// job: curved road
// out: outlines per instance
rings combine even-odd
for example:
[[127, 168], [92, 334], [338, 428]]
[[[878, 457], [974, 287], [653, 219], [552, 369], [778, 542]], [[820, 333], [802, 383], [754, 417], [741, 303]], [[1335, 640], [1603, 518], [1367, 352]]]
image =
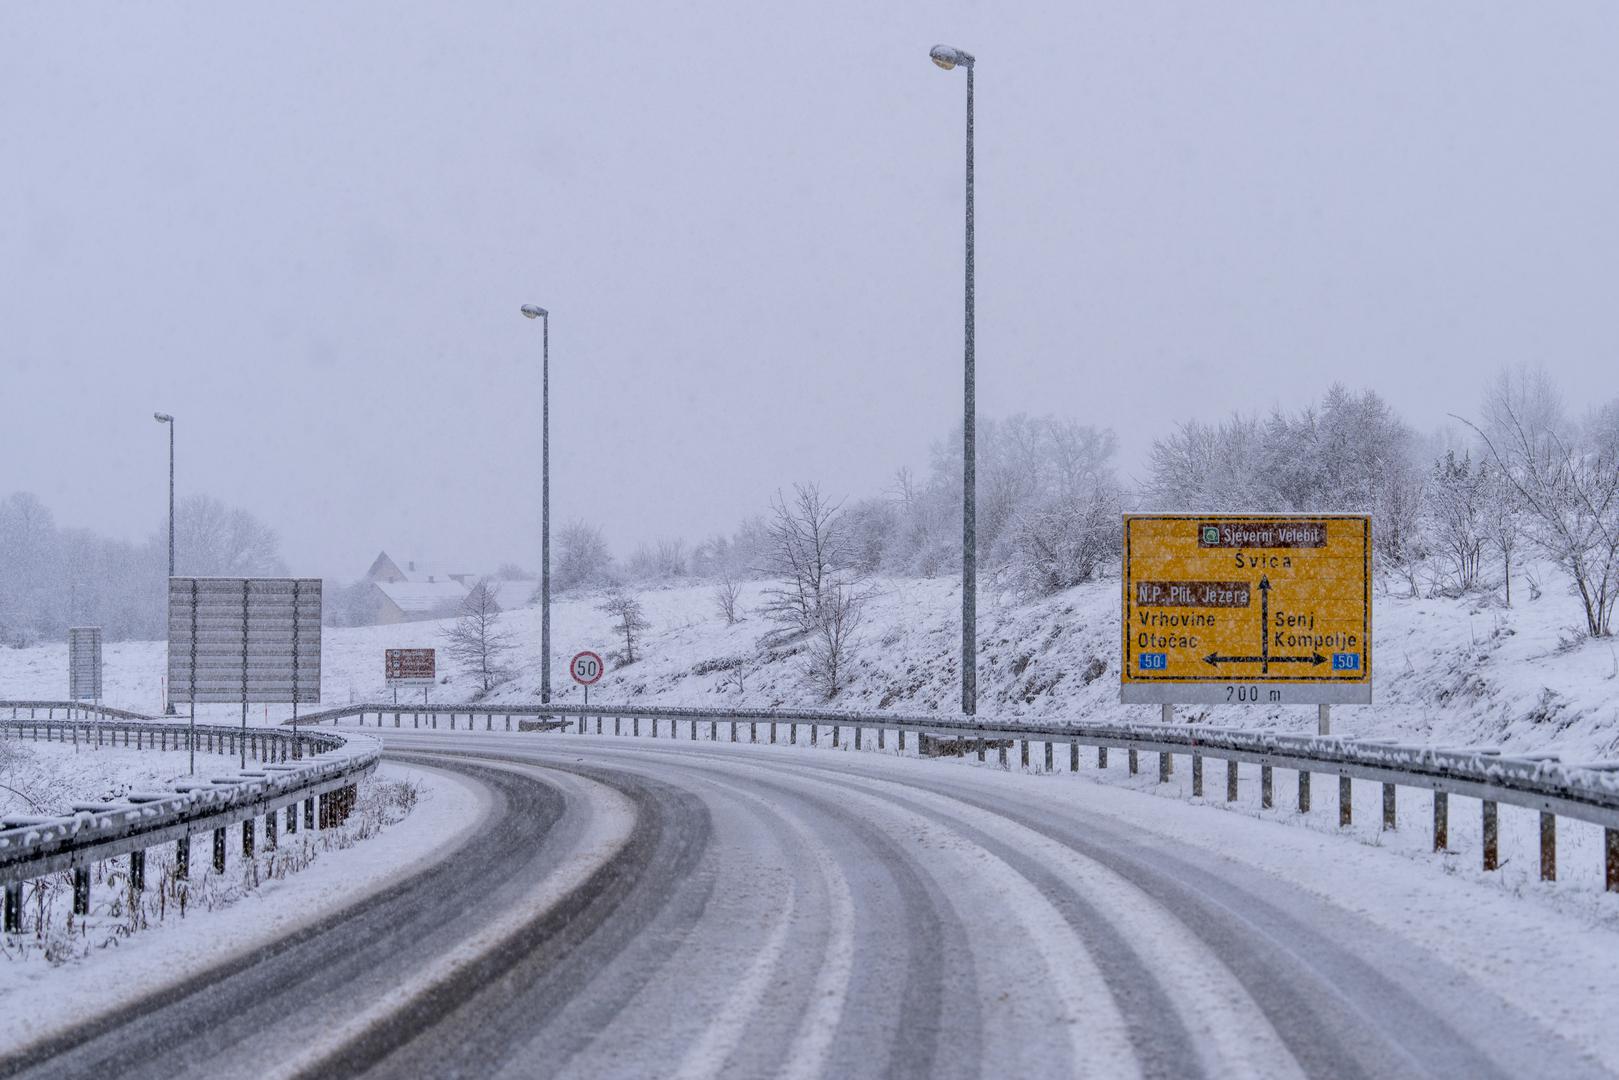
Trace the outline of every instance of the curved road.
[[1, 1076], [759, 1077], [1296, 1076], [1345, 1078], [1605, 1075], [1589, 1059], [1450, 965], [1302, 888], [1122, 822], [1065, 809], [1034, 783], [1011, 787], [986, 770], [803, 749], [592, 737], [387, 732], [390, 759], [456, 772], [487, 789], [488, 818], [474, 838], [400, 882], [239, 963], [216, 969], [0, 1065]]

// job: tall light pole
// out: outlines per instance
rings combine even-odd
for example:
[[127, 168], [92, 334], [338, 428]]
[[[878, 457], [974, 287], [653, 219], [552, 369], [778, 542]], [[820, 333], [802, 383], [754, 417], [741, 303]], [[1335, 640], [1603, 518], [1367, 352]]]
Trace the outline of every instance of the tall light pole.
[[975, 57], [951, 46], [937, 45], [929, 52], [933, 62], [947, 71], [963, 65], [966, 69], [967, 93], [966, 102], [965, 235], [965, 327], [963, 481], [964, 508], [963, 529], [962, 638], [962, 712], [967, 715], [976, 714], [976, 555], [975, 502], [976, 474], [975, 448], [974, 207], [973, 143], [974, 135], [974, 79]]
[[[174, 417], [170, 414], [154, 412], [154, 419], [168, 428], [169, 442], [169, 492], [168, 515], [168, 577], [172, 578], [175, 573], [175, 491], [174, 483], [175, 467], [175, 426]], [[175, 710], [167, 692], [165, 692], [165, 714], [174, 715]], [[165, 591], [165, 605], [167, 602], [167, 585]]]
[[523, 305], [520, 312], [529, 319], [539, 318], [542, 322], [542, 567], [541, 572], [542, 640], [541, 703], [549, 703], [551, 695], [550, 667], [551, 659], [550, 634], [549, 474], [548, 387], [548, 356], [549, 314], [547, 309], [532, 305]]

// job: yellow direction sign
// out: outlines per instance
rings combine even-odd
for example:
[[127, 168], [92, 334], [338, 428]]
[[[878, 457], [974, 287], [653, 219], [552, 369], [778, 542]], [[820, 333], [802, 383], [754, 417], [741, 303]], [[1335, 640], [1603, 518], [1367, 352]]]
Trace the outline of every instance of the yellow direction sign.
[[1213, 703], [1346, 704], [1371, 702], [1371, 521], [1368, 515], [1196, 515], [1130, 514], [1124, 516], [1122, 701], [1128, 703], [1192, 704]]

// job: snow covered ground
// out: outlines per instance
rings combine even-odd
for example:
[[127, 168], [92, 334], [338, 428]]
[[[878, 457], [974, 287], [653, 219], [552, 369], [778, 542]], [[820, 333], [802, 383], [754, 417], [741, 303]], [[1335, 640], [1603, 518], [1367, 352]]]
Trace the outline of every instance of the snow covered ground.
[[[1545, 592], [1534, 600], [1520, 583], [1514, 608], [1486, 598], [1408, 599], [1381, 590], [1374, 603], [1374, 676], [1376, 705], [1335, 707], [1335, 731], [1444, 743], [1496, 744], [1521, 749], [1556, 748], [1577, 756], [1619, 754], [1619, 646], [1581, 636], [1577, 603], [1562, 592], [1557, 572], [1544, 567]], [[1119, 584], [1109, 579], [1028, 604], [985, 591], [979, 610], [981, 714], [1004, 718], [1158, 719], [1156, 707], [1118, 704]], [[638, 645], [638, 662], [612, 670], [591, 694], [598, 703], [630, 699], [674, 705], [825, 705], [803, 674], [802, 657], [758, 647], [768, 625], [757, 613], [764, 584], [743, 585], [744, 620], [728, 627], [715, 606], [711, 584], [658, 588], [637, 593], [653, 626]], [[874, 580], [850, 687], [833, 703], [842, 707], [953, 711], [958, 696], [959, 582], [952, 578]], [[433, 701], [472, 701], [476, 684], [450, 666], [443, 651], [442, 622], [325, 630], [323, 685], [326, 705], [389, 698], [381, 670], [387, 647], [439, 646], [441, 683], [432, 690]], [[581, 692], [566, 675], [566, 659], [583, 648], [606, 654], [620, 647], [597, 594], [557, 596], [553, 602], [553, 685], [560, 701], [576, 700]], [[107, 702], [154, 711], [162, 700], [163, 643], [117, 642], [104, 646]], [[66, 645], [0, 651], [0, 698], [61, 698], [66, 686]], [[491, 702], [536, 700], [539, 686], [539, 611], [525, 606], [505, 615], [518, 644], [509, 661], [517, 674], [490, 696]], [[1313, 731], [1315, 710], [1272, 706], [1187, 708], [1180, 715], [1213, 724]], [[235, 721], [241, 708], [227, 705], [199, 708], [199, 718]], [[285, 708], [254, 706], [249, 719], [260, 723], [285, 715]], [[520, 582], [507, 591], [525, 599], [530, 586]]]

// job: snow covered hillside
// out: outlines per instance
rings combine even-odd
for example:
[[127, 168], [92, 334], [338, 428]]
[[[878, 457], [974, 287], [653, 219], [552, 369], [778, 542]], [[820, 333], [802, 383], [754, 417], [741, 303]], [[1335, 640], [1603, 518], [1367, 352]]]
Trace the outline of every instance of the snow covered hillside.
[[[1539, 599], [1520, 599], [1510, 610], [1482, 597], [1412, 600], [1381, 593], [1375, 598], [1375, 706], [1334, 708], [1334, 730], [1442, 743], [1498, 744], [1522, 749], [1555, 747], [1576, 755], [1619, 754], [1619, 654], [1614, 643], [1581, 636], [1578, 604], [1553, 585]], [[1007, 718], [1121, 720], [1157, 720], [1157, 708], [1118, 704], [1119, 584], [1111, 580], [1082, 586], [1031, 604], [985, 593], [980, 604], [980, 714]], [[611, 670], [591, 696], [600, 703], [631, 699], [675, 705], [751, 706], [823, 704], [792, 647], [764, 651], [758, 642], [771, 625], [756, 614], [764, 584], [743, 584], [743, 620], [727, 627], [707, 584], [655, 589], [637, 594], [653, 626], [637, 644], [638, 662]], [[959, 582], [949, 579], [882, 578], [872, 583], [850, 685], [834, 702], [838, 707], [951, 712], [958, 698]], [[432, 692], [433, 701], [471, 701], [476, 683], [447, 664], [440, 621], [326, 630], [323, 682], [326, 703], [387, 700], [381, 657], [387, 647], [439, 646], [441, 682]], [[581, 693], [566, 675], [566, 658], [582, 648], [606, 654], [618, 648], [598, 593], [553, 598], [553, 683], [558, 701], [577, 701]], [[107, 701], [154, 711], [161, 700], [162, 643], [124, 642], [105, 646]], [[54, 644], [0, 652], [0, 698], [61, 698], [66, 688], [66, 648]], [[517, 674], [488, 697], [494, 702], [538, 699], [539, 610], [522, 607], [503, 617], [518, 642], [509, 662]], [[1215, 724], [1314, 730], [1314, 709], [1256, 706], [1183, 709], [1179, 715]], [[240, 716], [238, 706], [211, 706], [198, 714], [222, 721]], [[284, 707], [254, 706], [255, 723], [285, 715]]]

